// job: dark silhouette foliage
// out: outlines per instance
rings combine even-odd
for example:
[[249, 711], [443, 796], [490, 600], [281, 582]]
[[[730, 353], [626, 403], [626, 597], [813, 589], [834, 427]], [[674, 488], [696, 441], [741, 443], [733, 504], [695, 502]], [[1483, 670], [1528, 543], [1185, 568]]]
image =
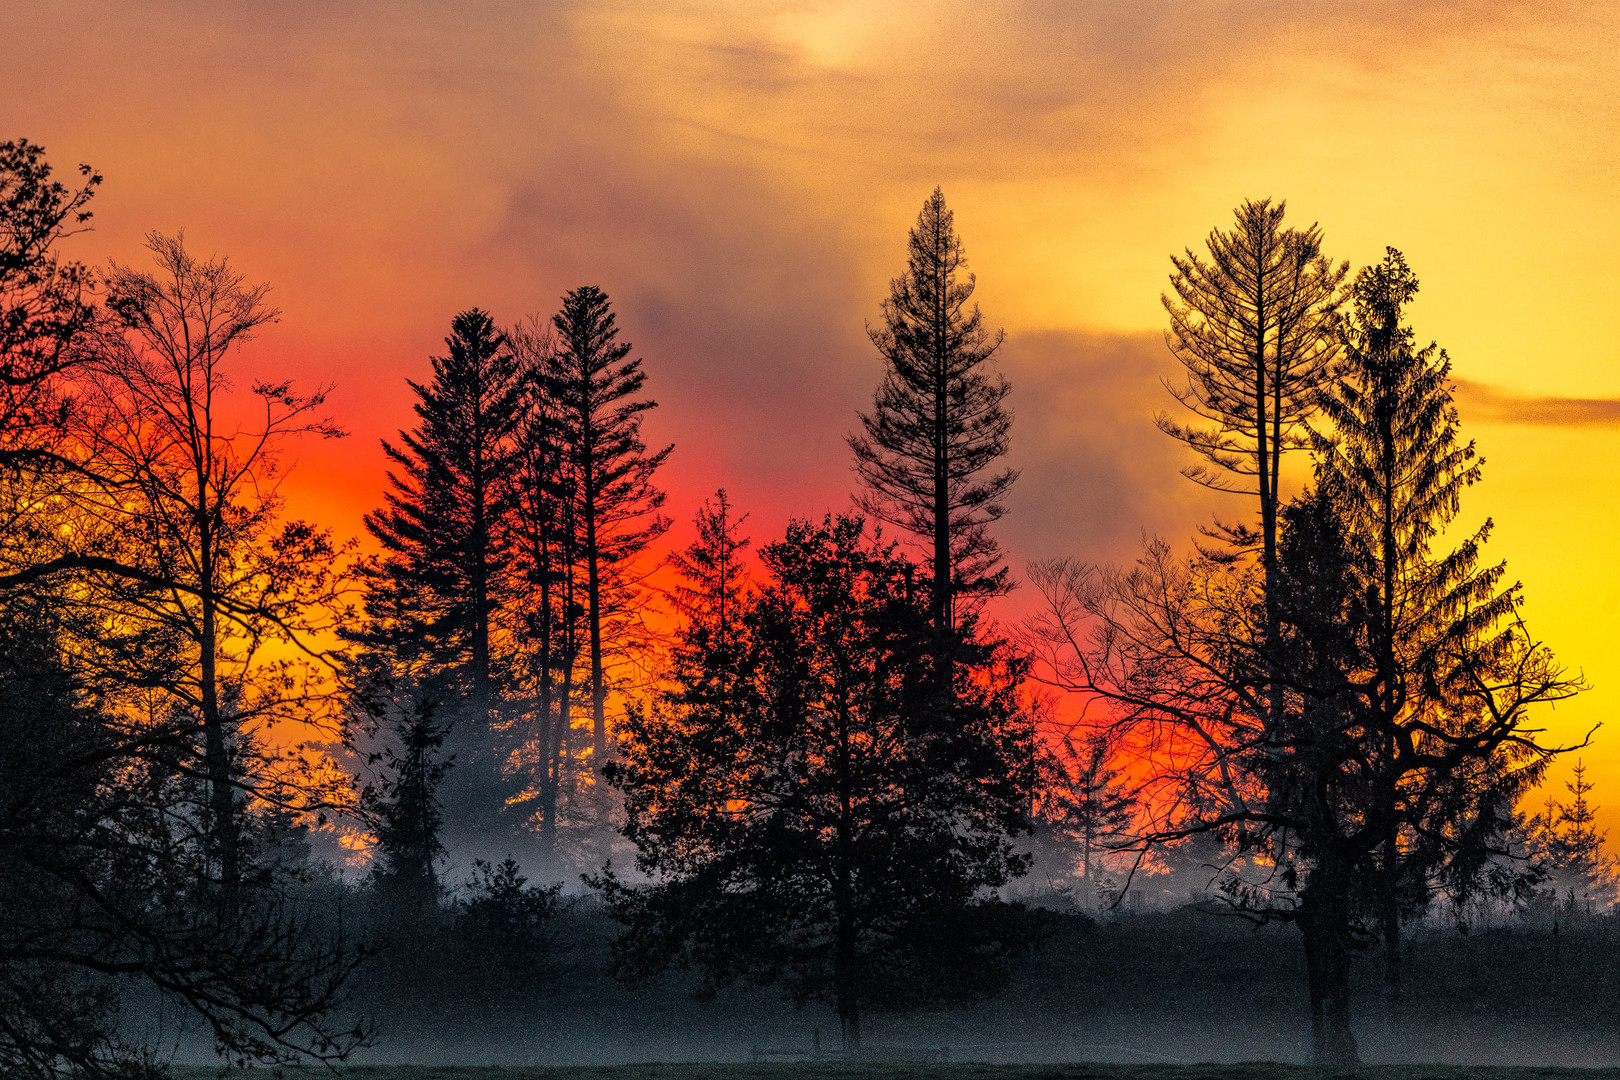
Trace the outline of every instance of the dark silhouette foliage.
[[609, 871], [596, 881], [627, 930], [615, 949], [615, 971], [634, 980], [671, 965], [696, 966], [712, 990], [739, 979], [784, 987], [797, 1002], [825, 1001], [837, 1008], [849, 1047], [859, 1047], [862, 1010], [941, 1006], [991, 992], [1005, 976], [1004, 960], [1021, 937], [1020, 911], [993, 900], [992, 891], [1024, 870], [1028, 857], [1015, 851], [1013, 838], [1026, 830], [1033, 764], [1032, 732], [1019, 698], [1020, 666], [991, 643], [981, 643], [978, 662], [957, 664], [954, 710], [939, 709], [933, 683], [938, 648], [927, 596], [914, 587], [912, 566], [851, 516], [790, 525], [786, 537], [760, 551], [767, 579], [740, 607], [736, 647], [706, 637], [702, 621], [689, 625], [684, 642], [692, 651], [673, 688], [624, 720], [624, 755], [607, 773], [626, 798], [626, 834], [638, 847], [637, 865], [654, 884], [627, 886]]
[[595, 286], [584, 286], [565, 294], [561, 310], [552, 318], [555, 337], [545, 384], [574, 489], [572, 495], [583, 564], [594, 764], [598, 769], [609, 753], [606, 708], [608, 654], [623, 636], [638, 594], [634, 565], [637, 556], [669, 527], [669, 519], [659, 513], [666, 495], [653, 484], [653, 477], [674, 447], [649, 452], [641, 437], [642, 418], [657, 402], [638, 397], [646, 380], [639, 358], [628, 359], [632, 345], [618, 340], [617, 319], [606, 294]]
[[256, 663], [255, 652], [268, 639], [298, 642], [333, 597], [332, 545], [320, 530], [277, 520], [275, 446], [281, 435], [334, 431], [307, 416], [322, 396], [298, 397], [287, 385], [253, 387], [264, 410], [262, 426], [230, 431], [211, 410], [229, 384], [220, 367], [234, 344], [271, 316], [262, 297], [217, 259], [198, 264], [175, 238], [150, 237], [161, 277], [115, 266], [107, 276], [109, 310], [94, 308], [86, 270], [59, 258], [52, 245], [88, 220], [85, 204], [99, 180], [87, 167], [77, 193], [51, 181], [40, 147], [21, 141], [0, 145], [0, 296], [6, 401], [0, 493], [6, 573], [0, 577], [0, 986], [0, 1069], [12, 1075], [140, 1075], [153, 1069], [145, 1048], [120, 1030], [116, 1010], [125, 989], [140, 985], [206, 1020], [220, 1053], [242, 1062], [342, 1058], [364, 1034], [332, 1019], [358, 953], [294, 897], [300, 816], [318, 814], [325, 793], [296, 774], [272, 779], [257, 770], [271, 758], [250, 728], [310, 704], [281, 663]]
[[977, 305], [967, 307], [976, 284], [942, 192], [936, 187], [909, 233], [907, 267], [883, 302], [883, 325], [867, 330], [887, 365], [870, 413], [860, 414], [863, 434], [849, 437], [857, 474], [868, 489], [858, 497], [863, 511], [914, 534], [930, 554], [931, 592], [935, 624], [943, 630], [955, 627], [961, 601], [971, 610], [1010, 587], [998, 546], [986, 528], [1005, 513], [1001, 502], [1018, 474], [1010, 469], [986, 473], [1009, 449], [1012, 415], [1003, 402], [1011, 390], [1007, 380], [986, 370], [1002, 341], [1002, 333], [987, 331]]
[[441, 753], [447, 732], [434, 720], [440, 705], [423, 688], [405, 694], [403, 701], [378, 686], [367, 687], [361, 696], [372, 723], [387, 730], [386, 742], [372, 758], [381, 768], [377, 781], [361, 789], [360, 806], [370, 816], [375, 842], [371, 865], [371, 883], [387, 917], [407, 930], [421, 930], [437, 915], [441, 897], [438, 866], [445, 852], [441, 836], [444, 824], [438, 789], [453, 764]]
[[1149, 779], [1151, 826], [1141, 836], [1144, 846], [1214, 833], [1231, 852], [1219, 875], [1230, 910], [1260, 921], [1293, 921], [1302, 930], [1316, 1061], [1343, 1064], [1357, 1060], [1350, 996], [1352, 952], [1383, 937], [1390, 988], [1398, 992], [1400, 920], [1442, 894], [1459, 906], [1483, 894], [1511, 899], [1524, 893], [1531, 879], [1511, 867], [1514, 806], [1564, 748], [1543, 742], [1532, 710], [1581, 690], [1519, 620], [1517, 586], [1501, 588], [1502, 566], [1479, 566], [1488, 524], [1448, 552], [1431, 550], [1458, 510], [1461, 489], [1479, 476], [1471, 446], [1458, 444], [1444, 353], [1414, 347], [1399, 314], [1417, 284], [1395, 252], [1363, 272], [1354, 286], [1354, 320], [1345, 332], [1346, 364], [1319, 401], [1336, 430], [1316, 439], [1317, 487], [1282, 509], [1277, 573], [1264, 577], [1251, 565], [1204, 553], [1183, 564], [1156, 544], [1130, 573], [1103, 572], [1071, 562], [1044, 566], [1034, 575], [1050, 606], [1031, 628], [1047, 679], [1107, 700], [1113, 736], [1134, 748]]
[[736, 514], [723, 487], [700, 506], [694, 517], [698, 537], [683, 551], [672, 553], [668, 560], [681, 579], [670, 592], [671, 601], [687, 627], [686, 637], [701, 648], [715, 649], [731, 645], [749, 575], [742, 556], [752, 542], [740, 532], [749, 514]]
[[454, 317], [445, 355], [432, 357], [434, 377], [428, 385], [412, 382], [418, 426], [383, 446], [394, 466], [384, 508], [367, 515], [366, 525], [384, 552], [367, 574], [366, 624], [357, 639], [400, 669], [443, 686], [447, 695], [442, 719], [457, 766], [443, 791], [448, 820], [476, 846], [490, 851], [511, 843], [527, 808], [508, 804], [520, 786], [506, 774], [508, 751], [499, 729], [501, 657], [497, 655], [496, 619], [513, 586], [508, 573], [516, 499], [517, 436], [525, 417], [526, 382], [521, 367], [488, 314], [475, 308]]
[[0, 467], [72, 468], [72, 461], [61, 456], [56, 447], [68, 403], [59, 395], [56, 377], [86, 357], [81, 346], [99, 317], [93, 294], [94, 278], [85, 265], [60, 257], [57, 245], [66, 237], [88, 228], [92, 214], [87, 206], [103, 179], [87, 165], [77, 167], [82, 183], [75, 190], [54, 179], [42, 147], [21, 138], [0, 143]]

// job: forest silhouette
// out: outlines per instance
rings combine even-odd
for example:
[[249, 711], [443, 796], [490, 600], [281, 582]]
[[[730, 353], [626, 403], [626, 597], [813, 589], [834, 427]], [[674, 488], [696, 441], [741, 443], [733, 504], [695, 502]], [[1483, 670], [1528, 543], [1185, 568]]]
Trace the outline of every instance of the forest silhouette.
[[[39, 145], [0, 143], [0, 701], [0, 1069], [19, 1076], [160, 1074], [181, 1042], [244, 1064], [349, 1060], [435, 1012], [516, 1024], [692, 995], [731, 1017], [749, 987], [835, 1018], [841, 1055], [873, 1054], [870, 1017], [981, 1010], [1065, 989], [1061, 963], [1104, 986], [1108, 956], [1169, 950], [1225, 972], [1187, 975], [1181, 991], [1223, 1007], [1256, 992], [1233, 957], [1264, 957], [1266, 992], [1306, 1021], [1314, 1063], [1357, 1064], [1373, 1000], [1386, 1048], [1433, 1013], [1437, 985], [1506, 956], [1535, 957], [1550, 926], [1554, 986], [1536, 1007], [1568, 1000], [1564, 941], [1609, 949], [1617, 881], [1582, 764], [1562, 794], [1544, 789], [1550, 764], [1588, 745], [1548, 738], [1542, 709], [1586, 688], [1524, 621], [1522, 589], [1487, 552], [1491, 527], [1452, 529], [1484, 466], [1463, 433], [1448, 356], [1409, 325], [1419, 278], [1397, 249], [1357, 273], [1327, 257], [1321, 228], [1288, 225], [1284, 202], [1250, 201], [1169, 264], [1166, 343], [1187, 378], [1169, 384], [1158, 428], [1188, 451], [1187, 479], [1229, 495], [1229, 513], [1190, 537], [1151, 540], [1127, 567], [1060, 558], [1016, 572], [994, 535], [1019, 474], [1006, 464], [1017, 403], [943, 191], [927, 196], [873, 326], [874, 399], [850, 419], [851, 506], [756, 538], [723, 486], [694, 510], [695, 540], [673, 552], [661, 469], [679, 447], [646, 444], [659, 364], [636, 356], [606, 290], [586, 284], [507, 327], [478, 307], [450, 315], [443, 353], [425, 359], [362, 539], [289, 517], [280, 487], [301, 441], [346, 437], [326, 410], [331, 386], [300, 388], [244, 364], [241, 347], [278, 316], [263, 284], [177, 235], [149, 234], [145, 264], [88, 267], [62, 255], [62, 241], [89, 226], [98, 173], [58, 181]], [[1037, 612], [1004, 624], [996, 604], [1023, 577]]]

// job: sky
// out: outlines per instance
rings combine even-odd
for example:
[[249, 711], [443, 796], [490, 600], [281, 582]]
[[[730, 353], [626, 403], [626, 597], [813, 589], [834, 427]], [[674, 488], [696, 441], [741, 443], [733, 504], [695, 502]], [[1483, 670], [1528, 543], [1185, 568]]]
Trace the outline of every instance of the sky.
[[[1466, 495], [1462, 527], [1493, 519], [1491, 551], [1525, 587], [1528, 626], [1593, 688], [1543, 717], [1554, 740], [1576, 740], [1606, 722], [1585, 751], [1605, 824], [1620, 837], [1619, 569], [1620, 351], [1613, 318], [1620, 304], [1620, 7], [1587, 3], [1213, 2], [792, 2], [115, 4], [0, 0], [0, 136], [41, 142], [61, 173], [88, 161], [105, 176], [92, 231], [69, 241], [76, 258], [143, 264], [142, 236], [183, 229], [193, 252], [225, 254], [252, 281], [268, 281], [282, 317], [243, 353], [243, 375], [334, 385], [329, 405], [349, 438], [296, 448], [289, 509], [352, 537], [381, 498], [386, 468], [378, 440], [411, 423], [409, 378], [424, 379], [456, 312], [478, 305], [504, 324], [553, 312], [565, 290], [590, 283], [607, 290], [660, 406], [646, 420], [647, 442], [677, 447], [662, 475], [679, 543], [702, 496], [724, 485], [760, 541], [776, 536], [787, 519], [847, 508], [853, 480], [845, 440], [882, 373], [864, 330], [903, 263], [906, 232], [936, 184], [954, 211], [987, 323], [1007, 332], [999, 364], [1013, 385], [1013, 465], [1023, 470], [997, 533], [1016, 572], [1035, 559], [1127, 560], [1154, 534], [1183, 544], [1199, 523], [1243, 508], [1178, 476], [1188, 454], [1153, 428], [1175, 366], [1163, 339], [1169, 255], [1202, 242], [1246, 198], [1286, 199], [1289, 224], [1322, 226], [1327, 254], [1359, 268], [1398, 246], [1423, 282], [1410, 314], [1420, 341], [1437, 340], [1452, 357], [1463, 427], [1485, 458], [1485, 480]], [[1008, 600], [1009, 619], [1036, 602], [1028, 586]]]

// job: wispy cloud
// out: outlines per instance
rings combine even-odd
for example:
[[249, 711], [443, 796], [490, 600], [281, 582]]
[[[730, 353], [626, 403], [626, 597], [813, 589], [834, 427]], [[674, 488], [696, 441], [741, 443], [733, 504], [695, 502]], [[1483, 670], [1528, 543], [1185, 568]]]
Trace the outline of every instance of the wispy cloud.
[[1587, 398], [1523, 394], [1473, 381], [1456, 379], [1455, 395], [1463, 421], [1512, 425], [1569, 427], [1620, 426], [1620, 398]]

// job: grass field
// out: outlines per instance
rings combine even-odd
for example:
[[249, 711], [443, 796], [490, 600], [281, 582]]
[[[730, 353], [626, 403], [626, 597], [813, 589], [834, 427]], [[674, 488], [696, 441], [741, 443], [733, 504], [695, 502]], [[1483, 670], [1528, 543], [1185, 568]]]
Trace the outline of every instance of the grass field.
[[[1326, 1077], [1353, 1077], [1368, 1080], [1620, 1080], [1620, 1069], [1422, 1065], [1368, 1066], [1355, 1069], [1322, 1069], [1265, 1062], [1212, 1065], [1114, 1065], [1110, 1064], [990, 1065], [967, 1063], [865, 1063], [794, 1062], [754, 1064], [656, 1064], [589, 1067], [481, 1067], [353, 1066], [329, 1072], [324, 1069], [254, 1070], [274, 1077], [327, 1075], [336, 1080], [1322, 1080]], [[176, 1080], [208, 1080], [225, 1075], [216, 1069], [175, 1068]]]

